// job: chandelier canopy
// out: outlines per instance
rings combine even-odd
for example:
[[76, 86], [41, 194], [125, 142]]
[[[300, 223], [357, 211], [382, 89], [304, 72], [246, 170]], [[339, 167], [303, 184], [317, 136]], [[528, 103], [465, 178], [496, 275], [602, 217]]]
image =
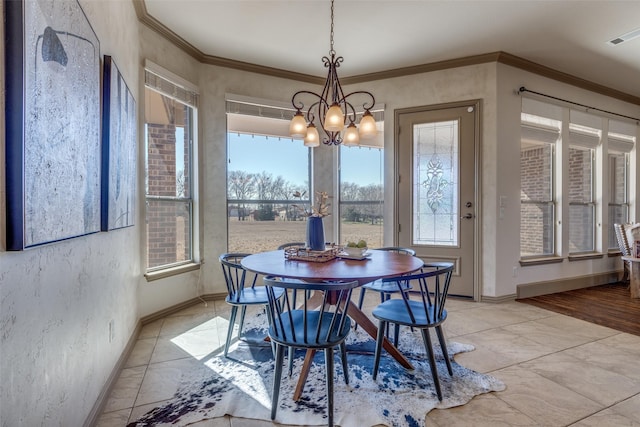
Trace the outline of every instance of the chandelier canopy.
[[[368, 91], [355, 91], [345, 95], [338, 77], [337, 70], [344, 57], [337, 56], [334, 47], [334, 0], [331, 1], [330, 57], [325, 56], [321, 59], [328, 70], [328, 76], [321, 94], [305, 90], [297, 91], [291, 99], [296, 112], [290, 123], [290, 135], [294, 138], [304, 138], [304, 145], [310, 147], [317, 147], [320, 143], [320, 134], [315, 124], [318, 119], [323, 134], [322, 143], [329, 145], [338, 145], [342, 143], [348, 146], [359, 145], [361, 139], [370, 139], [375, 137], [377, 133], [375, 119], [369, 110], [375, 106], [375, 97]], [[364, 99], [362, 106], [364, 113], [357, 128], [356, 126], [357, 114], [351, 100], [356, 98]], [[305, 106], [302, 99], [312, 99], [304, 114]]]

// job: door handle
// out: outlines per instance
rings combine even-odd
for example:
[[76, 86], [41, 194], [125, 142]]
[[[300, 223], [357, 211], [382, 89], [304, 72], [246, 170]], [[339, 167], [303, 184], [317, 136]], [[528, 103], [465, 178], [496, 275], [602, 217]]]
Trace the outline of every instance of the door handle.
[[473, 219], [473, 217], [474, 217], [472, 213], [467, 213], [466, 215], [462, 216], [461, 215], [461, 219]]

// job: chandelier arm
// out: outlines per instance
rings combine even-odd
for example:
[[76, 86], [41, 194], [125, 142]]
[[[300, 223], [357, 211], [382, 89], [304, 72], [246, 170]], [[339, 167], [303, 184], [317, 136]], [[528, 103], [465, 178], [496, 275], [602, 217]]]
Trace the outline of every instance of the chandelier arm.
[[375, 97], [370, 92], [366, 91], [354, 91], [344, 96], [345, 100], [353, 95], [360, 94], [366, 95], [370, 97], [370, 102], [369, 107], [367, 103], [368, 102], [363, 103], [362, 105], [365, 110], [369, 110], [375, 106]]

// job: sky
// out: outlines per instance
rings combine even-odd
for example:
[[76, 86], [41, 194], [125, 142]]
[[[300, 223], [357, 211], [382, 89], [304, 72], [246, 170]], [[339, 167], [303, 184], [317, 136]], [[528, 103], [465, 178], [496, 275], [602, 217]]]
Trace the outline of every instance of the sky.
[[[281, 176], [292, 184], [303, 184], [308, 181], [307, 168], [308, 148], [303, 145], [302, 141], [282, 138], [257, 136], [243, 134], [229, 133], [228, 170], [240, 170], [252, 173], [266, 171], [275, 177]], [[343, 147], [342, 154], [342, 181], [353, 182], [363, 186], [370, 184], [381, 184], [383, 179], [381, 150], [376, 149], [353, 147]], [[286, 155], [281, 154], [283, 149], [286, 149]]]

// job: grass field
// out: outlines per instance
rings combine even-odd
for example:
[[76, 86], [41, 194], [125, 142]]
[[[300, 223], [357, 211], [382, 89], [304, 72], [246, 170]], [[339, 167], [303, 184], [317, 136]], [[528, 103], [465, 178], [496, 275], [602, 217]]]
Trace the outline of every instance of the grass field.
[[[281, 244], [289, 242], [305, 242], [306, 222], [302, 221], [239, 221], [235, 219], [229, 219], [229, 252], [238, 252], [253, 253], [274, 250]], [[343, 223], [341, 227], [342, 233], [342, 242], [365, 240], [370, 248], [382, 247], [382, 224], [373, 225], [362, 223]]]

